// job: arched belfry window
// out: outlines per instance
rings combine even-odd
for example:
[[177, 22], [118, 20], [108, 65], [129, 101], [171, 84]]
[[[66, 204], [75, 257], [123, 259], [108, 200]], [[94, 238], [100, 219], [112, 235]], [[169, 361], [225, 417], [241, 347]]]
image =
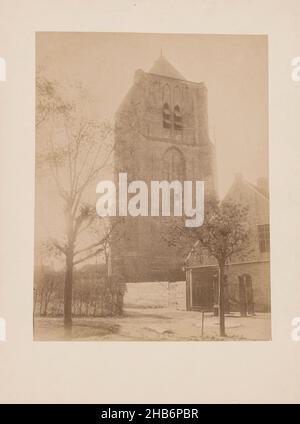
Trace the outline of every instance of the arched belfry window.
[[171, 112], [169, 104], [166, 101], [163, 106], [162, 119], [163, 117], [163, 127], [166, 128], [171, 128]]
[[182, 130], [182, 116], [181, 111], [179, 105], [176, 105], [174, 108], [174, 129], [177, 130]]
[[185, 179], [185, 161], [184, 156], [179, 149], [175, 148], [170, 148], [166, 150], [163, 156], [162, 165], [163, 175], [163, 179], [170, 181], [178, 180], [183, 182]]

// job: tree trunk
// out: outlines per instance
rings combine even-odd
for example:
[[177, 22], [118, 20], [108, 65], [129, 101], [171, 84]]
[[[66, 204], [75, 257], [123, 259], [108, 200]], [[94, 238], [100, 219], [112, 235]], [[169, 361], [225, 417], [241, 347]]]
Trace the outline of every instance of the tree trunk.
[[72, 300], [73, 278], [73, 250], [70, 250], [66, 256], [66, 271], [65, 275], [64, 294], [64, 330], [66, 338], [70, 338], [72, 334]]
[[44, 293], [44, 289], [42, 289], [40, 295], [40, 302], [39, 315], [42, 316], [43, 314], [43, 309]]
[[225, 315], [224, 288], [224, 284], [225, 268], [224, 264], [220, 264], [219, 267], [220, 274], [219, 275], [219, 315], [220, 323], [220, 334], [221, 338], [226, 336], [225, 331]]
[[46, 292], [46, 294], [44, 304], [44, 316], [47, 316], [48, 308], [51, 297], [52, 292], [48, 292], [50, 291]]
[[37, 290], [38, 289], [34, 288], [34, 299], [33, 312], [34, 316], [36, 311], [37, 297], [38, 297], [37, 294]]
[[44, 309], [43, 316], [47, 317], [45, 316], [47, 316], [48, 304], [48, 300], [47, 295], [46, 293], [44, 304]]
[[102, 317], [104, 314], [104, 298], [106, 295], [106, 294], [105, 290], [102, 291], [100, 309], [101, 312], [100, 313]]

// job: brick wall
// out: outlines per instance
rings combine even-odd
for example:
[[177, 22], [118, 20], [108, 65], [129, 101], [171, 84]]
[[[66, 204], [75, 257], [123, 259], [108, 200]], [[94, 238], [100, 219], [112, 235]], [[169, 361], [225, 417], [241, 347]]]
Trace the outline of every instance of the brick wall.
[[[255, 263], [231, 264], [226, 267], [227, 283], [227, 292], [229, 297], [230, 311], [233, 312], [240, 312], [239, 276], [247, 274], [251, 277], [252, 287], [253, 292], [254, 310], [256, 312], [271, 312], [271, 306], [270, 275], [270, 262], [257, 262]], [[188, 269], [186, 273], [187, 283], [187, 295], [188, 305], [190, 305], [190, 287], [191, 281], [197, 283], [201, 283], [201, 279], [199, 279], [198, 270], [212, 270], [211, 266], [207, 268], [202, 268]], [[203, 278], [207, 279], [205, 272], [203, 274]], [[191, 310], [195, 305], [191, 306]]]
[[226, 273], [228, 277], [228, 285], [230, 302], [232, 310], [238, 310], [239, 292], [239, 275], [248, 274], [251, 276], [253, 292], [254, 306], [254, 310], [257, 312], [270, 312], [271, 308], [270, 275], [270, 262], [260, 262], [262, 263], [257, 263], [233, 265], [227, 267]]

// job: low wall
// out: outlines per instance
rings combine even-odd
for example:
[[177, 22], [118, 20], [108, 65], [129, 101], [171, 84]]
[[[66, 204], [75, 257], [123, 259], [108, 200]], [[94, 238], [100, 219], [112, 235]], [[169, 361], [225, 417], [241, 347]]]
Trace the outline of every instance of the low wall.
[[168, 308], [182, 310], [186, 310], [186, 284], [184, 280], [179, 282], [154, 282], [132, 283], [126, 283], [126, 291], [124, 299], [124, 306], [127, 307], [156, 308]]

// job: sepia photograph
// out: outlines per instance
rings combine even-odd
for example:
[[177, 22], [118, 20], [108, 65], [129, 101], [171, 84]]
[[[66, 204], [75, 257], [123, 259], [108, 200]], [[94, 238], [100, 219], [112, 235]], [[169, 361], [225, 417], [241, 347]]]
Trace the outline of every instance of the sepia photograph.
[[33, 334], [36, 341], [271, 341], [271, 312], [268, 111], [268, 35], [232, 35], [82, 32], [36, 32], [35, 167], [35, 234], [33, 300]]

